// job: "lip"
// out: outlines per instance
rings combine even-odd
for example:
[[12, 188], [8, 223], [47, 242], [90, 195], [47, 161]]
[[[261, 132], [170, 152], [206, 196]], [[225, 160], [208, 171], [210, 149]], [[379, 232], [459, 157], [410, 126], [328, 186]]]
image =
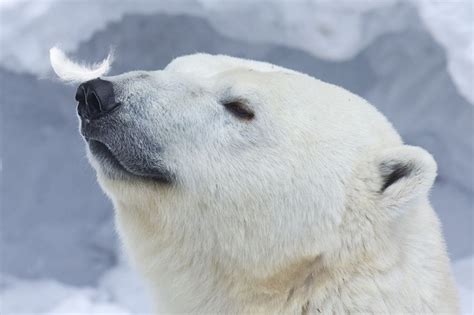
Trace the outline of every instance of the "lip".
[[124, 174], [133, 175], [123, 166], [119, 160], [107, 146], [107, 145], [102, 142], [95, 140], [90, 139], [86, 139], [87, 143], [88, 143], [89, 149], [93, 155], [109, 172], [113, 170], [115, 174], [118, 170], [118, 172]]
[[167, 184], [173, 182], [174, 177], [165, 172], [159, 171], [152, 173], [147, 173], [135, 172], [125, 167], [109, 147], [104, 143], [100, 141], [86, 138], [88, 145], [90, 151], [94, 157], [100, 164], [104, 173], [108, 176], [115, 179], [129, 179], [138, 178], [152, 180], [152, 181]]

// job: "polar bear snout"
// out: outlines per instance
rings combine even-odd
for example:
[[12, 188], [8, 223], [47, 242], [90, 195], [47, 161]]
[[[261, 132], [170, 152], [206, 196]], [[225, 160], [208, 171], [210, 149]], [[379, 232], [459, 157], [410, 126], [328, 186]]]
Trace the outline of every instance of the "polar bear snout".
[[[130, 88], [136, 84], [146, 84], [152, 80], [142, 73], [132, 73], [126, 76], [119, 76], [103, 78], [98, 78], [81, 83], [78, 87], [75, 98], [78, 103], [77, 109], [80, 122], [80, 131], [86, 143], [89, 160], [100, 175], [111, 179], [124, 180], [151, 179], [155, 182], [166, 183], [170, 182], [172, 177], [166, 168], [165, 164], [162, 160], [165, 137], [159, 132], [154, 132], [152, 127], [158, 122], [162, 121], [160, 114], [152, 115], [157, 112], [161, 114], [164, 110], [156, 110], [152, 101], [144, 99], [144, 92], [131, 93]], [[161, 91], [158, 85], [155, 90]]]
[[112, 82], [97, 78], [83, 83], [78, 87], [75, 98], [78, 103], [78, 113], [82, 120], [92, 120], [103, 116], [117, 108], [121, 104], [115, 100], [114, 90]]

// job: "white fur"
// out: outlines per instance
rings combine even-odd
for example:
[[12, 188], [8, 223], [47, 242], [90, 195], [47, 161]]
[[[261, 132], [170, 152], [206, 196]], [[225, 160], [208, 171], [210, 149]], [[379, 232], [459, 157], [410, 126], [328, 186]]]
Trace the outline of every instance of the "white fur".
[[[142, 104], [162, 146], [162, 160], [178, 174], [176, 184], [167, 186], [146, 181], [120, 181], [105, 177], [93, 156], [89, 157], [97, 171], [100, 184], [114, 203], [118, 228], [125, 247], [137, 267], [151, 284], [157, 300], [168, 302], [169, 311], [182, 313], [301, 314], [391, 313], [396, 314], [457, 313], [458, 309], [456, 295], [439, 221], [428, 200], [428, 193], [436, 175], [436, 164], [427, 151], [404, 145], [389, 122], [367, 102], [345, 90], [293, 71], [263, 63], [229, 57], [199, 54], [176, 59], [165, 70], [150, 73], [153, 81], [133, 80], [133, 74], [111, 78], [126, 100], [129, 93], [141, 95]], [[247, 122], [232, 118], [218, 101], [224, 97], [245, 100], [256, 112], [255, 120]], [[410, 164], [410, 172], [383, 191], [384, 175], [396, 164]]]
[[266, 72], [272, 72], [297, 73], [295, 71], [264, 62], [251, 60], [246, 60], [223, 55], [220, 55], [218, 59], [213, 55], [198, 53], [191, 56], [185, 56], [174, 59], [171, 63], [166, 66], [165, 70], [183, 73], [188, 75], [208, 78], [229, 70], [239, 68], [251, 69], [255, 71]]
[[79, 64], [69, 59], [63, 51], [56, 47], [50, 48], [50, 61], [53, 69], [60, 79], [67, 82], [77, 83], [97, 78], [108, 73], [113, 60], [112, 52], [101, 62], [90, 65]]

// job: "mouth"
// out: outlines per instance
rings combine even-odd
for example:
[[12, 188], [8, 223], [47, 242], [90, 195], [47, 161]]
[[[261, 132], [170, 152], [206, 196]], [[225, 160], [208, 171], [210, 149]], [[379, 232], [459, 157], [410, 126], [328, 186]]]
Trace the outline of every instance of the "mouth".
[[149, 172], [137, 171], [132, 170], [126, 167], [107, 145], [98, 140], [86, 139], [91, 153], [94, 157], [94, 159], [98, 161], [105, 175], [111, 178], [123, 180], [126, 179], [144, 179], [166, 184], [170, 184], [173, 180], [173, 177], [167, 173], [160, 170], [155, 169]]
[[105, 144], [101, 142], [96, 140], [86, 139], [90, 151], [94, 157], [100, 163], [104, 170], [105, 174], [112, 177], [116, 177], [120, 174], [120, 177], [129, 176], [134, 176], [134, 174], [130, 172], [123, 166], [119, 160], [113, 153]]

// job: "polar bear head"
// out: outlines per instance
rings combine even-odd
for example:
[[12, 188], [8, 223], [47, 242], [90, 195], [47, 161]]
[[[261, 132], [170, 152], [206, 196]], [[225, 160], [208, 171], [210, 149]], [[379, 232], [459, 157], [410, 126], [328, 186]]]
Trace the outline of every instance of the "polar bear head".
[[269, 64], [224, 56], [197, 54], [174, 59], [164, 70], [132, 72], [88, 81], [80, 85], [76, 96], [82, 134], [86, 142], [90, 162], [96, 170], [99, 182], [118, 210], [119, 227], [128, 248], [136, 254], [138, 263], [148, 273], [161, 261], [176, 260], [161, 269], [179, 272], [185, 263], [196, 264], [196, 257], [208, 257], [220, 272], [239, 270], [248, 277], [256, 279], [275, 289], [276, 274], [296, 272], [290, 266], [299, 266], [334, 257], [355, 257], [367, 254], [371, 243], [387, 235], [406, 212], [425, 200], [436, 174], [436, 165], [429, 153], [420, 148], [405, 145], [391, 125], [376, 109], [359, 97], [339, 87], [319, 81], [307, 75]]

